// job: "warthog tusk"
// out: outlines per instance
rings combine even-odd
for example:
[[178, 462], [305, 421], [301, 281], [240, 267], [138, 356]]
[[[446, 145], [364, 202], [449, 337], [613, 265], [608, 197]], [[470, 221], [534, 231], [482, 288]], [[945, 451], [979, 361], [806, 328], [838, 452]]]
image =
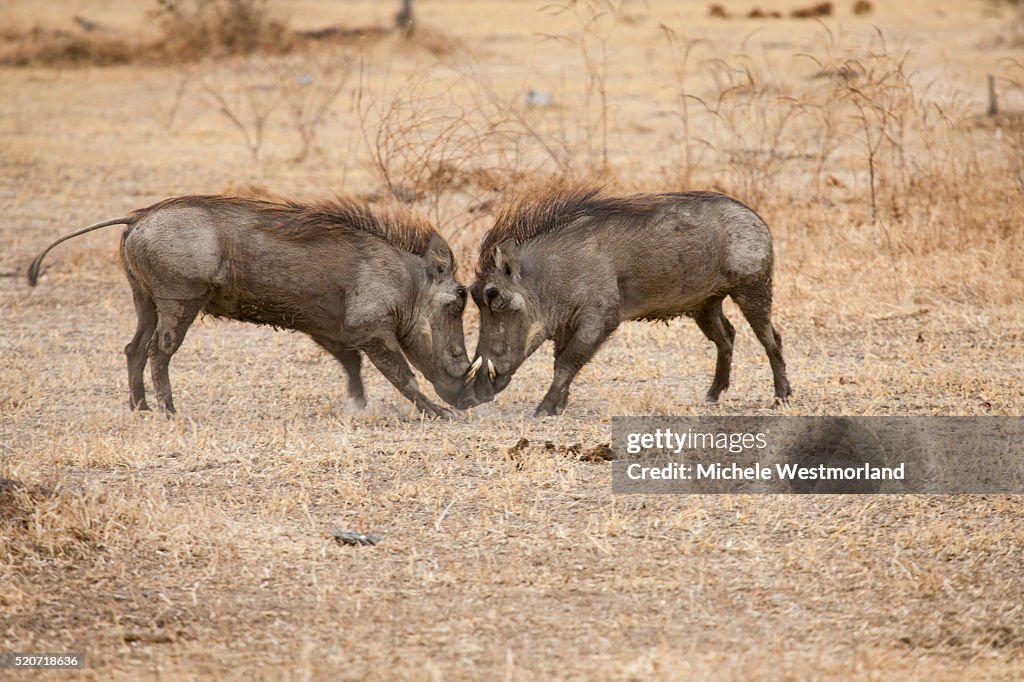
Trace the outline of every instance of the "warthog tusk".
[[482, 356], [478, 356], [471, 366], [467, 373], [464, 383], [467, 385], [473, 381], [481, 366], [482, 366], [483, 360]]
[[497, 373], [494, 366], [492, 361], [488, 358], [487, 362], [488, 370], [488, 374], [489, 380], [493, 383], [496, 377]]

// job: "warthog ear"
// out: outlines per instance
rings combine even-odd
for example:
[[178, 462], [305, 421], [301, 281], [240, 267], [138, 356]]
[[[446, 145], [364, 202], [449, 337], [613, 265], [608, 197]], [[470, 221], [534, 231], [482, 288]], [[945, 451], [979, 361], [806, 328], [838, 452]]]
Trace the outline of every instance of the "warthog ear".
[[495, 246], [494, 259], [496, 268], [514, 281], [518, 282], [520, 277], [520, 268], [518, 246], [513, 239], [508, 239]]
[[453, 257], [448, 245], [440, 235], [435, 234], [431, 238], [424, 253], [423, 257], [433, 274], [440, 276], [452, 272], [454, 268]]

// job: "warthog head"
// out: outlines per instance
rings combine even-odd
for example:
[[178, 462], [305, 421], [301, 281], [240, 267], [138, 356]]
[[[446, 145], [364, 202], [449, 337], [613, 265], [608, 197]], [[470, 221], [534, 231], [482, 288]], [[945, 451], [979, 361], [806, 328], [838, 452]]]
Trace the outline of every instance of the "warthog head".
[[508, 239], [495, 247], [493, 262], [477, 279], [472, 288], [473, 298], [480, 311], [480, 332], [475, 358], [465, 378], [465, 387], [457, 405], [463, 409], [492, 400], [496, 394], [506, 388], [516, 370], [548, 337], [538, 300], [521, 270], [518, 247], [513, 239]]
[[457, 406], [461, 395], [467, 395], [467, 399], [472, 400], [472, 391], [466, 393], [464, 381], [470, 366], [464, 341], [463, 314], [468, 296], [467, 288], [455, 280], [453, 255], [442, 238], [434, 236], [422, 257], [423, 277], [420, 282], [407, 331], [401, 340], [405, 355], [433, 386], [439, 396], [453, 406]]

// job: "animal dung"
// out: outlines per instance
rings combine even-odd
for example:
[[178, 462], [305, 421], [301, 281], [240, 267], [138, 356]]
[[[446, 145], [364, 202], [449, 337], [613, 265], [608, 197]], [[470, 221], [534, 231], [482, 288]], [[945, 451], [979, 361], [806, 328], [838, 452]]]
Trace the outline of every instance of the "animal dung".
[[578, 459], [583, 462], [599, 463], [616, 459], [615, 454], [609, 444], [600, 444], [579, 453]]
[[[615, 459], [615, 455], [609, 444], [601, 444], [585, 449], [582, 443], [576, 443], [560, 446], [550, 441], [546, 441], [542, 447], [544, 451], [553, 452], [585, 462], [603, 462]], [[507, 458], [514, 461], [521, 467], [521, 453], [530, 448], [531, 444], [527, 438], [521, 438], [516, 444], [507, 450]]]
[[508, 449], [508, 453], [510, 456], [515, 454], [529, 447], [531, 442], [526, 438], [520, 438], [515, 445]]

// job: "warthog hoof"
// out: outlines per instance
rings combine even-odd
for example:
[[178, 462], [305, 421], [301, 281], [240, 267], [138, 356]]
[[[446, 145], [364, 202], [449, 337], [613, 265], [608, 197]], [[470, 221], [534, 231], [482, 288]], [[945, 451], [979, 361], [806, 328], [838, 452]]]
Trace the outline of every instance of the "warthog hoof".
[[785, 406], [789, 404], [789, 399], [792, 395], [792, 390], [788, 381], [783, 380], [783, 385], [776, 389], [775, 403], [776, 407], [781, 405]]
[[543, 403], [537, 407], [534, 413], [534, 417], [538, 418], [552, 416], [559, 416], [565, 409], [565, 404], [552, 406]]
[[452, 420], [456, 419], [456, 413], [449, 409], [432, 403], [418, 405], [418, 408], [426, 415], [433, 418]]

